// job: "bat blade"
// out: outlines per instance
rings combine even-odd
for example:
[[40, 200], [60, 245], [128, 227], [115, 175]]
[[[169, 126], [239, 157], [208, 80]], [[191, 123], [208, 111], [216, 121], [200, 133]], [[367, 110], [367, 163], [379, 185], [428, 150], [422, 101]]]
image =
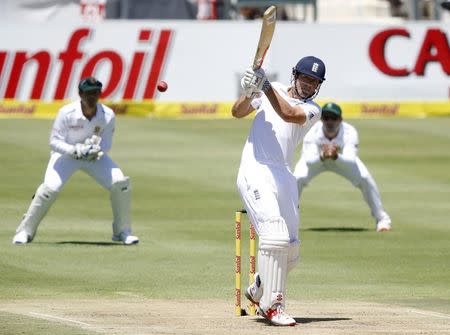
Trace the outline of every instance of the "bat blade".
[[260, 36], [257, 48], [252, 67], [255, 70], [261, 67], [263, 63], [266, 54], [271, 42], [274, 33], [276, 21], [276, 6], [270, 6], [264, 13]]

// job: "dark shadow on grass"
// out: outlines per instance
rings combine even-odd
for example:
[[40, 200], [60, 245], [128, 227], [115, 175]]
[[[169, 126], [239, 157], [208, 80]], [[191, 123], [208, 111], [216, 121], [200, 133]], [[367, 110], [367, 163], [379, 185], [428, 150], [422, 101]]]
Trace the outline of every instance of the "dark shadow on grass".
[[311, 228], [303, 229], [307, 231], [326, 232], [330, 231], [337, 232], [358, 232], [367, 231], [370, 229], [365, 228], [345, 227], [319, 227], [315, 228]]
[[72, 245], [84, 245], [103, 246], [123, 246], [123, 244], [121, 243], [98, 241], [61, 241], [59, 242], [33, 242], [36, 243], [42, 244], [59, 245], [69, 244]]
[[[344, 321], [353, 320], [350, 318], [303, 318], [295, 317], [294, 320], [295, 320], [297, 324], [306, 324], [310, 323], [323, 322]], [[272, 324], [267, 320], [263, 318], [259, 318], [255, 320], [255, 321], [259, 323], [264, 323], [268, 325]]]
[[65, 244], [84, 245], [88, 245], [107, 246], [123, 246], [123, 244], [121, 243], [113, 242], [95, 241], [60, 241], [62, 242], [57, 242], [57, 244]]
[[301, 318], [295, 317], [297, 318], [294, 318], [297, 323], [303, 324], [319, 322], [339, 321], [344, 321], [353, 320], [350, 318]]

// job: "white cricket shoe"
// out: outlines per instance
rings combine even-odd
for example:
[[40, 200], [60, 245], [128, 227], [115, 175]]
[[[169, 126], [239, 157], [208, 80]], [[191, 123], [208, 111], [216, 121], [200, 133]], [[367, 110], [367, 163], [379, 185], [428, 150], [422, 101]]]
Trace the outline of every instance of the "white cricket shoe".
[[28, 235], [26, 231], [23, 230], [17, 233], [16, 233], [12, 241], [13, 244], [26, 244], [32, 241], [32, 238]]
[[279, 326], [294, 326], [296, 325], [296, 321], [284, 311], [284, 307], [279, 303], [272, 305], [272, 308], [271, 308], [266, 311], [261, 310], [263, 309], [259, 309], [259, 313], [268, 320], [274, 325]]
[[259, 273], [255, 273], [254, 276], [254, 283], [247, 287], [247, 288], [244, 293], [248, 300], [252, 302], [254, 304], [258, 306], [259, 306], [259, 302], [262, 297], [263, 293], [263, 289], [261, 286], [261, 281]]
[[129, 235], [126, 233], [122, 233], [119, 235], [113, 235], [112, 238], [113, 241], [120, 241], [124, 244], [126, 245], [130, 245], [139, 243], [139, 239], [137, 236]]
[[391, 220], [389, 219], [383, 219], [379, 221], [378, 220], [376, 227], [376, 231], [379, 232], [386, 232], [391, 230]]

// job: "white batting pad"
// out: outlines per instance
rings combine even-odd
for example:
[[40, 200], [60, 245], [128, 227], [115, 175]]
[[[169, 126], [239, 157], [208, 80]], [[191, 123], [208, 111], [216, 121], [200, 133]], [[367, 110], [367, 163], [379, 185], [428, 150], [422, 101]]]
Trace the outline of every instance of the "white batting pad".
[[285, 285], [287, 273], [288, 254], [289, 244], [289, 235], [287, 227], [283, 219], [280, 217], [273, 218], [260, 225], [258, 261], [258, 272], [260, 273], [263, 287], [263, 295], [260, 301], [260, 306], [263, 310], [267, 310], [277, 303], [284, 305], [285, 293]]
[[287, 267], [289, 272], [299, 263], [300, 259], [300, 241], [296, 240], [289, 243], [288, 256], [288, 263]]
[[131, 234], [131, 221], [130, 217], [131, 197], [131, 185], [129, 177], [125, 177], [124, 179], [117, 182], [113, 183], [110, 193], [111, 203], [113, 214], [113, 222], [112, 227], [114, 236], [118, 236], [122, 233], [125, 233], [127, 235]]
[[273, 247], [288, 247], [290, 239], [288, 229], [286, 223], [282, 217], [276, 217], [268, 220], [259, 224], [259, 233], [260, 247], [264, 247], [266, 245]]
[[38, 188], [29, 207], [27, 211], [24, 215], [21, 223], [15, 232], [18, 233], [25, 231], [29, 237], [31, 241], [34, 237], [39, 224], [44, 217], [55, 200], [58, 194], [58, 192], [52, 190], [42, 183]]

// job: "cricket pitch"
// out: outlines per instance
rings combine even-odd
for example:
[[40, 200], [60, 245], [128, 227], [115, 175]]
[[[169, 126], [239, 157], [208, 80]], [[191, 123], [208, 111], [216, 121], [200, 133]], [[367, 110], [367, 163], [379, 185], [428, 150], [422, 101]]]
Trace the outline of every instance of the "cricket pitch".
[[219, 300], [194, 301], [186, 300], [179, 301], [146, 299], [123, 292], [118, 299], [76, 300], [14, 300], [0, 302], [0, 312], [11, 313], [48, 322], [53, 322], [79, 328], [91, 333], [108, 334], [131, 334], [135, 335], [152, 334], [205, 334], [226, 335], [231, 333], [253, 335], [258, 333], [273, 334], [333, 334], [442, 334], [450, 332], [450, 315], [430, 311], [384, 304], [357, 302], [346, 303], [332, 302], [310, 302], [288, 301], [288, 310], [298, 323], [295, 327], [273, 327], [260, 317], [235, 317], [233, 304], [227, 301]]

